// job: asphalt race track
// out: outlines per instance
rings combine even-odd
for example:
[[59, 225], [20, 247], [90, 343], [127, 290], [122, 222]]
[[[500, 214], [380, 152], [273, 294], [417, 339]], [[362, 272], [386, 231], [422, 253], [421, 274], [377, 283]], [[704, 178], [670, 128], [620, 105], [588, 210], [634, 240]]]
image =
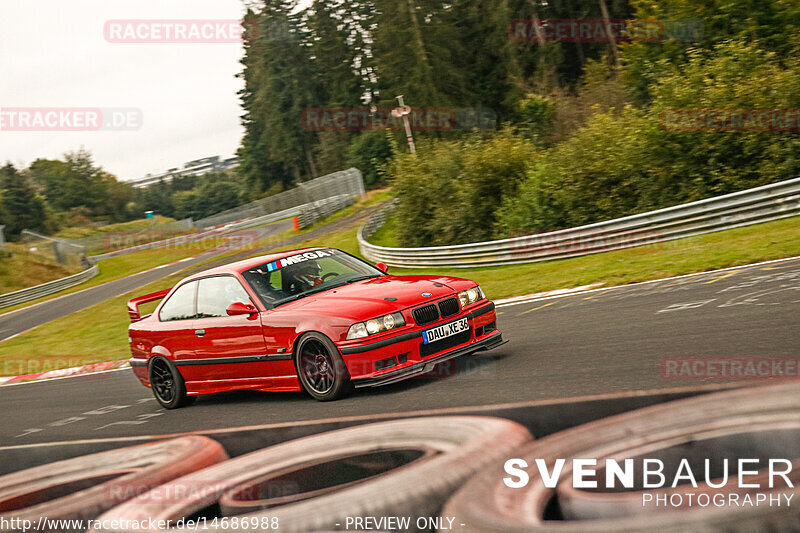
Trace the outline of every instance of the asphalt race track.
[[[49, 300], [45, 303], [27, 307], [0, 316], [0, 341], [37, 326], [99, 303], [103, 301], [126, 293], [168, 276], [174, 273], [229, 251], [224, 247], [200, 253], [190, 259], [152, 269], [80, 291]], [[284, 220], [272, 224], [226, 234], [225, 237], [247, 236], [249, 243], [286, 231], [292, 227], [291, 220]]]
[[726, 358], [778, 357], [799, 359], [798, 346], [800, 319], [800, 259], [791, 260], [500, 307], [499, 326], [509, 343], [493, 351], [459, 359], [456, 368], [377, 389], [361, 389], [348, 399], [321, 404], [300, 393], [265, 393], [241, 392], [202, 397], [191, 407], [168, 412], [157, 406], [149, 389], [143, 388], [128, 370], [82, 377], [0, 387], [0, 404], [15, 407], [2, 413], [1, 446], [17, 446], [45, 442], [157, 434], [334, 417], [513, 402], [614, 392], [718, 383], [714, 378], [699, 380], [676, 379], [662, 374], [663, 358], [721, 357]]

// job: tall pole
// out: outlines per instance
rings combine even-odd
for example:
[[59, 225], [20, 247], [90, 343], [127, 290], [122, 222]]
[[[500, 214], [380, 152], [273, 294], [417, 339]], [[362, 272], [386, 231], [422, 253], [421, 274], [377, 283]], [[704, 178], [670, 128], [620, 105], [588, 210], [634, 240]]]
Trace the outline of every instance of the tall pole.
[[[415, 154], [415, 146], [408, 116], [408, 113], [402, 113], [403, 120], [408, 143], [411, 154]], [[405, 106], [403, 98], [404, 95], [400, 95], [396, 97], [398, 101], [400, 107], [402, 110]]]

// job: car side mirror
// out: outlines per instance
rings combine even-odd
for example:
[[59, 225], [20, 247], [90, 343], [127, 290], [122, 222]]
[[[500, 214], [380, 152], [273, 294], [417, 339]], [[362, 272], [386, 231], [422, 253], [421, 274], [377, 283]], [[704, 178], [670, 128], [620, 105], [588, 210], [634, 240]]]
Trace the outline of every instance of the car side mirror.
[[379, 270], [380, 270], [385, 273], [388, 273], [389, 268], [385, 263], [381, 262], [380, 262], [375, 265]]
[[233, 302], [227, 307], [226, 311], [229, 316], [242, 315], [250, 315], [255, 314], [258, 312], [255, 306], [251, 304], [246, 304], [242, 302]]

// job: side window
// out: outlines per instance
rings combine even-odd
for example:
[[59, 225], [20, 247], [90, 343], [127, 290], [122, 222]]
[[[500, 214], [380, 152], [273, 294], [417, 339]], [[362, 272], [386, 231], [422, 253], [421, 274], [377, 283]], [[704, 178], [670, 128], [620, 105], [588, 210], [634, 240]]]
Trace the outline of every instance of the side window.
[[159, 319], [162, 321], [180, 320], [194, 318], [194, 302], [197, 283], [194, 281], [183, 285], [176, 290], [163, 305], [159, 313]]
[[251, 303], [249, 296], [237, 279], [231, 276], [217, 276], [199, 280], [198, 304], [198, 318], [217, 317], [223, 317], [228, 316], [226, 310], [231, 303], [238, 302], [249, 304]]

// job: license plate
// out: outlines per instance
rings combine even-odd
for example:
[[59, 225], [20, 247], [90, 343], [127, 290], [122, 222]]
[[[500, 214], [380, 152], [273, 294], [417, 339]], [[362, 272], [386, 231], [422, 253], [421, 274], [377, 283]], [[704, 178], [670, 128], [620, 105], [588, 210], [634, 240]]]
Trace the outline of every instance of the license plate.
[[456, 334], [460, 333], [469, 329], [469, 326], [467, 318], [462, 318], [462, 319], [427, 330], [423, 332], [423, 343], [426, 344], [431, 343]]

